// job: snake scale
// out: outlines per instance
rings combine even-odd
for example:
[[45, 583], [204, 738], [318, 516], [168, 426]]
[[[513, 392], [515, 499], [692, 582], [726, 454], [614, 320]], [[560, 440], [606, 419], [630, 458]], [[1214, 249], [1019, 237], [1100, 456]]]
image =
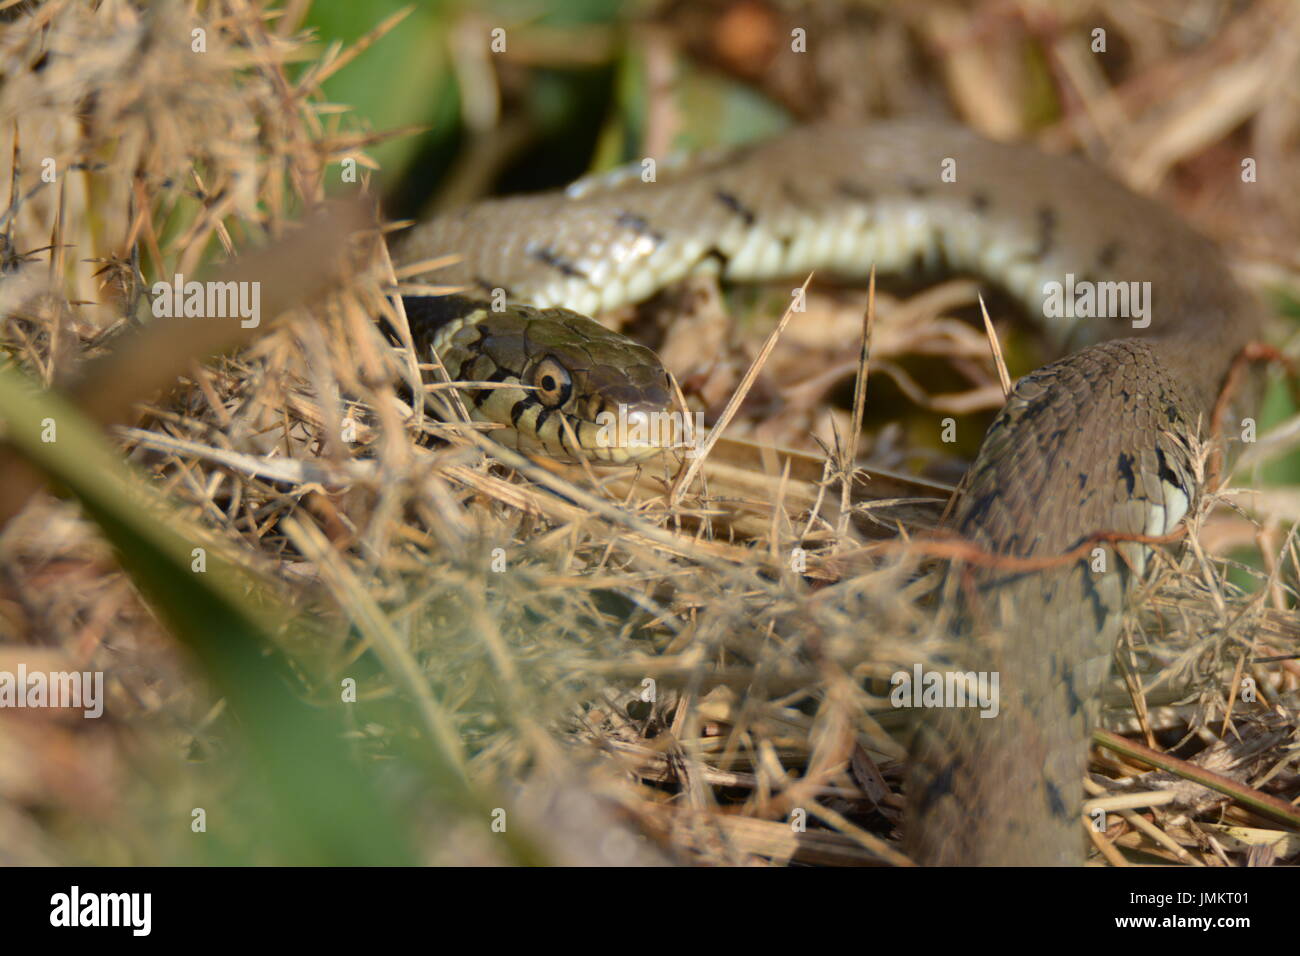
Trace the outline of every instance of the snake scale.
[[[948, 522], [952, 529], [991, 553], [1022, 557], [1059, 555], [1101, 531], [1158, 535], [1173, 529], [1198, 499], [1193, 447], [1207, 436], [1209, 414], [1235, 354], [1261, 331], [1262, 311], [1232, 277], [1218, 249], [1152, 200], [1133, 194], [1082, 160], [986, 141], [955, 125], [905, 119], [852, 128], [813, 125], [756, 145], [659, 168], [652, 181], [638, 168], [582, 181], [566, 191], [486, 201], [422, 224], [396, 249], [402, 263], [453, 254], [461, 259], [435, 276], [484, 298], [496, 290], [518, 306], [499, 312], [466, 304], [450, 323], [425, 309], [411, 318], [417, 344], [436, 345], [453, 378], [534, 385], [469, 394], [479, 416], [514, 426], [504, 436], [523, 449], [565, 457], [574, 438], [586, 445], [594, 411], [624, 402], [646, 410], [668, 403], [667, 380], [653, 353], [564, 310], [594, 313], [648, 297], [671, 282], [706, 269], [734, 282], [803, 275], [814, 268], [851, 279], [927, 265], [974, 273], [1002, 284], [1035, 316], [1045, 316], [1046, 283], [1150, 282], [1149, 314], [1099, 318], [1043, 318], [1043, 332], [1066, 356], [1022, 378], [986, 435]], [[1100, 555], [1041, 570], [971, 569], [964, 588], [949, 588], [959, 607], [953, 667], [1000, 673], [1001, 711], [989, 720], [970, 707], [923, 710], [910, 747], [905, 848], [925, 864], [1078, 864], [1085, 853], [1080, 811], [1088, 740], [1125, 605], [1147, 556], [1141, 544], [1107, 544]]]

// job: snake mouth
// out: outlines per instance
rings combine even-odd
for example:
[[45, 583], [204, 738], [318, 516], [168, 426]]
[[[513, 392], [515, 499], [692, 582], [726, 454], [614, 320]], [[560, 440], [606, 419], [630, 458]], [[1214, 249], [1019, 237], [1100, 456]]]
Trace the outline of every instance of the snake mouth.
[[[529, 393], [520, 390], [512, 406], [513, 427], [494, 430], [493, 437], [500, 442], [521, 452], [542, 454], [564, 463], [588, 462], [605, 465], [629, 465], [646, 461], [668, 449], [682, 446], [685, 433], [681, 414], [655, 403], [608, 405], [595, 412], [548, 408], [537, 402], [529, 401]], [[500, 424], [500, 416], [491, 408], [474, 409], [474, 418]], [[502, 405], [514, 398], [513, 390], [503, 390], [499, 394]]]
[[594, 424], [590, 440], [582, 446], [583, 452], [605, 464], [633, 464], [647, 460], [668, 449], [683, 447], [686, 429], [682, 425], [681, 415], [664, 405], [648, 403], [629, 406], [621, 403], [614, 409], [606, 409], [596, 414], [594, 423], [583, 422], [583, 434], [590, 425]]
[[617, 369], [595, 363], [575, 374], [576, 395], [565, 412], [582, 456], [606, 464], [634, 464], [651, 458], [667, 449], [682, 446], [685, 435], [681, 415], [672, 409], [670, 386], [667, 373], [657, 363]]

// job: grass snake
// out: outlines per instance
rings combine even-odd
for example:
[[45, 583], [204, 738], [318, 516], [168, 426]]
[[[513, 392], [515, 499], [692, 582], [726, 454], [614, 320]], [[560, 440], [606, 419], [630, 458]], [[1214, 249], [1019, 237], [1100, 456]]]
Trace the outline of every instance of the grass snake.
[[[465, 393], [476, 416], [508, 426], [496, 435], [524, 450], [571, 458], [575, 440], [597, 460], [636, 460], [639, 450], [597, 447], [594, 424], [600, 411], [623, 406], [638, 414], [669, 408], [669, 380], [652, 352], [582, 316], [646, 298], [678, 279], [708, 269], [730, 282], [800, 276], [814, 269], [852, 279], [929, 264], [985, 276], [1016, 295], [1064, 357], [1023, 377], [990, 428], [949, 519], [951, 529], [991, 553], [1025, 558], [1062, 554], [1099, 531], [1161, 535], [1177, 525], [1201, 493], [1193, 448], [1207, 437], [1209, 414], [1235, 354], [1261, 332], [1262, 312], [1233, 279], [1218, 249], [1154, 201], [1134, 194], [1082, 160], [984, 140], [958, 126], [910, 119], [854, 128], [826, 125], [796, 129], [763, 143], [650, 168], [648, 163], [584, 180], [564, 191], [486, 201], [421, 224], [396, 249], [401, 262], [460, 256], [433, 278], [467, 288], [471, 298], [415, 307], [411, 326], [418, 346], [436, 346], [453, 379], [534, 386]], [[924, 711], [911, 743], [905, 847], [918, 863], [1069, 864], [1082, 862], [1085, 844], [1080, 812], [1088, 739], [1124, 609], [1146, 557], [1142, 545], [1106, 543], [1100, 553], [1044, 571], [971, 569], [966, 589], [948, 589], [960, 606], [954, 669], [999, 672], [1002, 699], [998, 716], [987, 720], [969, 707]], [[1136, 295], [1123, 316], [1074, 318], [1047, 300], [1053, 282], [1084, 312], [1083, 289], [1116, 296], [1125, 282]]]

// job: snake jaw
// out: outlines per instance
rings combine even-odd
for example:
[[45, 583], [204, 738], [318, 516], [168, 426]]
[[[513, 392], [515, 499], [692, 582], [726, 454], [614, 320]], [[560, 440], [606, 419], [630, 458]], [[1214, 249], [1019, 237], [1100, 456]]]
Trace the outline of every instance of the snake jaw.
[[665, 407], [646, 405], [629, 409], [624, 407], [616, 417], [611, 430], [612, 440], [598, 447], [604, 456], [602, 460], [610, 464], [635, 464], [649, 459], [669, 448], [678, 447], [681, 443], [681, 431], [677, 426], [677, 417]]
[[599, 463], [613, 465], [635, 464], [652, 458], [666, 449], [680, 445], [682, 433], [672, 409], [667, 373], [656, 362], [653, 368], [643, 367], [633, 374], [599, 366], [588, 370], [582, 378], [582, 395], [570, 420], [584, 456]]
[[[543, 454], [554, 460], [566, 463], [588, 462], [592, 464], [616, 466], [643, 462], [680, 443], [681, 430], [667, 403], [650, 400], [611, 403], [610, 397], [598, 393], [555, 409], [545, 409], [523, 397], [516, 405], [525, 405], [525, 412], [515, 417], [514, 426], [493, 431], [497, 440], [520, 451]], [[492, 406], [476, 410], [475, 417], [500, 424]], [[503, 397], [530, 394], [521, 390], [504, 390]]]

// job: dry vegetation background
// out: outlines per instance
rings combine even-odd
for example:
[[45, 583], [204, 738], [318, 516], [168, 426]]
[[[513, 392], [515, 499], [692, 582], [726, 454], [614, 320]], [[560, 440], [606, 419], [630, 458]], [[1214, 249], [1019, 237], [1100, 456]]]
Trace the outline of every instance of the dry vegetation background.
[[[473, 198], [549, 134], [531, 99], [549, 74], [605, 68], [611, 91], [590, 124], [596, 165], [815, 116], [953, 113], [985, 133], [1085, 151], [1140, 191], [1157, 193], [1226, 245], [1243, 279], [1279, 305], [1273, 342], [1295, 356], [1300, 230], [1300, 7], [1284, 2], [679, 3], [555, 17], [474, 3], [370, 18], [374, 32], [345, 46], [319, 31], [322, 2], [0, 2], [0, 342], [0, 415], [9, 441], [0, 476], [0, 669], [103, 670], [106, 716], [0, 710], [0, 861], [8, 864], [266, 862], [897, 863], [903, 727], [886, 699], [889, 673], [939, 649], [942, 630], [922, 601], [935, 580], [920, 556], [878, 549], [877, 539], [925, 533], [963, 462], [923, 435], [941, 415], [985, 412], [1001, 401], [982, 332], [963, 322], [979, 286], [964, 279], [878, 297], [866, 434], [851, 440], [863, 293], [820, 288], [768, 358], [726, 433], [801, 450], [779, 461], [728, 441], [690, 483], [667, 462], [638, 475], [557, 471], [497, 449], [432, 397], [446, 422], [403, 404], [400, 383], [414, 367], [388, 347], [372, 319], [394, 313], [392, 268], [357, 205], [318, 205], [342, 189], [341, 160], [355, 159], [373, 193], [419, 157], [376, 127], [429, 123], [431, 111], [378, 124], [329, 92], [352, 69], [411, 80], [391, 98], [442, 103], [433, 134], [461, 131], [430, 204]], [[1230, 865], [1295, 860], [1300, 838], [1275, 808], [1300, 796], [1297, 419], [1276, 387], [1270, 425], [1198, 523], [1199, 545], [1156, 565], [1107, 701], [1108, 725], [1239, 781], [1233, 800], [1187, 783], [1185, 763], [1160, 776], [1108, 750], [1094, 751], [1094, 794], [1169, 787], [1163, 805], [1114, 813], [1095, 860]], [[614, 317], [656, 342], [697, 407], [716, 420], [780, 314], [760, 290], [726, 302], [706, 284], [674, 298], [688, 316], [665, 330], [662, 307]], [[263, 282], [263, 328], [149, 320], [151, 283], [208, 268]], [[817, 57], [781, 56], [793, 23], [825, 43]], [[387, 57], [377, 73], [365, 53], [399, 37], [420, 63]], [[489, 58], [484, 32], [499, 21], [510, 28], [508, 53]], [[1022, 366], [1035, 346], [999, 324]], [[963, 418], [964, 452], [977, 446], [982, 420]], [[1107, 28], [1110, 56], [1089, 51], [1093, 25]], [[1260, 182], [1241, 184], [1240, 156], [1256, 157]], [[1239, 699], [1241, 677], [1255, 681], [1257, 701]], [[47, 417], [60, 429], [53, 445], [38, 438]], [[791, 571], [794, 546], [807, 550], [805, 573]]]

